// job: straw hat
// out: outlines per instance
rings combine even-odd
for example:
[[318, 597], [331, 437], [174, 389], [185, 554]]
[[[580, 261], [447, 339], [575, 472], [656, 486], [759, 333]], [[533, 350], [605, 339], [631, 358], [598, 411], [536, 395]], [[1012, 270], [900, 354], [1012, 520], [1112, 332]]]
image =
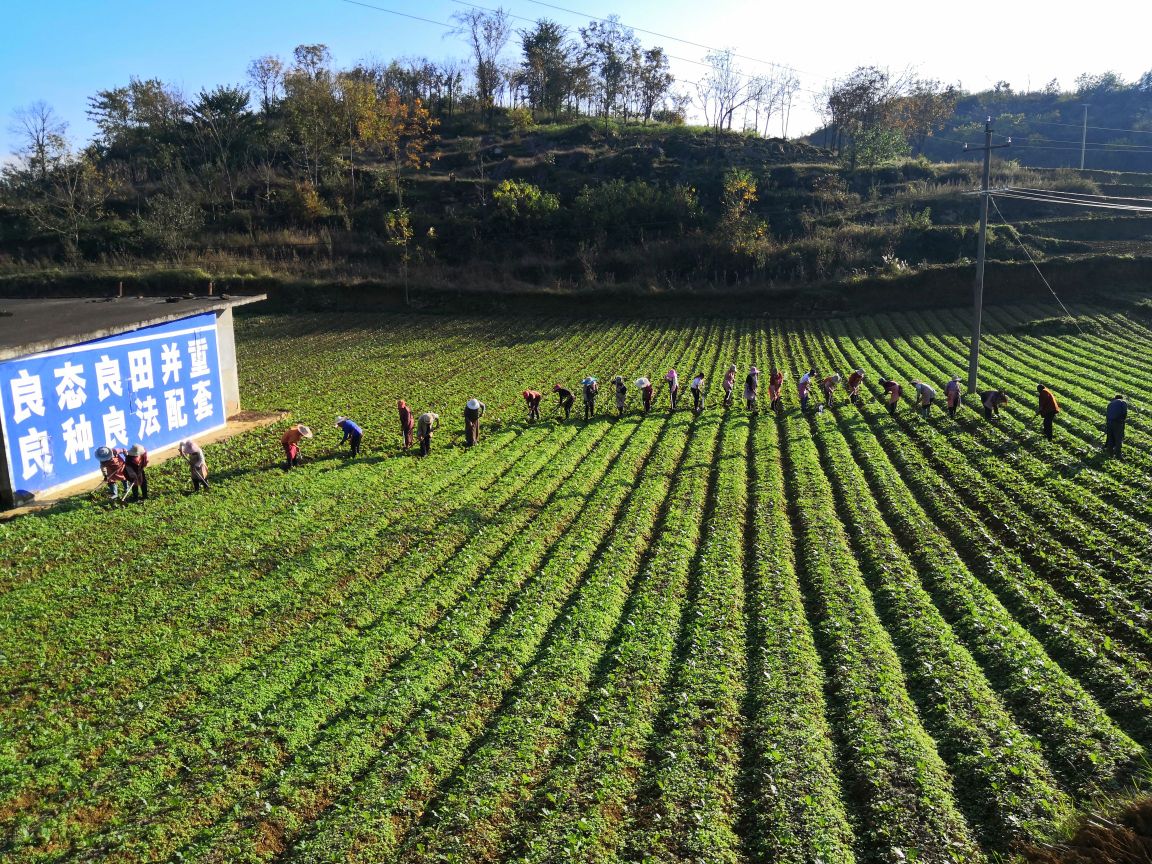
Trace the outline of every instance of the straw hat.
[[140, 444], [136, 443], [127, 451], [129, 456], [138, 457], [144, 455], [146, 451], [144, 447]]
[[467, 400], [466, 407], [472, 410], [476, 410], [481, 406], [478, 400], [474, 398]]
[[95, 451], [95, 457], [98, 461], [103, 462], [112, 458], [113, 452], [108, 446], [100, 446]]
[[303, 424], [299, 424], [297, 428], [304, 438], [309, 439], [313, 438], [313, 434], [311, 429]]

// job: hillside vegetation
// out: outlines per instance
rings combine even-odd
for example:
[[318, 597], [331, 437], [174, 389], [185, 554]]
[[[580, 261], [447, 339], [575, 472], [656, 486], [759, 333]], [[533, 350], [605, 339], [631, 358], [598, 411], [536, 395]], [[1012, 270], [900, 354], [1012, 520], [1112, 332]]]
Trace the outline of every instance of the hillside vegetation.
[[[323, 45], [301, 45], [291, 65], [269, 57], [254, 62], [250, 87], [225, 85], [188, 97], [160, 81], [135, 79], [89, 100], [98, 135], [82, 150], [69, 144], [60, 121], [42, 103], [21, 113], [28, 145], [0, 182], [0, 292], [104, 290], [125, 282], [128, 290], [202, 290], [208, 282], [273, 288], [360, 284], [407, 295], [452, 292], [687, 294], [776, 290], [800, 292], [813, 307], [845, 305], [858, 287], [883, 285], [894, 299], [913, 300], [927, 279], [951, 286], [975, 256], [979, 165], [963, 161], [955, 136], [974, 137], [973, 117], [994, 107], [998, 133], [1026, 135], [994, 165], [993, 184], [1139, 198], [1152, 197], [1152, 173], [1054, 168], [1055, 151], [1036, 149], [1040, 125], [1065, 121], [1076, 94], [960, 93], [923, 80], [896, 81], [873, 67], [862, 68], [827, 93], [832, 131], [800, 142], [762, 136], [793, 91], [780, 87], [700, 97], [710, 126], [690, 127], [659, 48], [644, 52], [632, 35], [619, 80], [600, 54], [616, 43], [593, 41], [570, 62], [567, 78], [533, 77], [542, 61], [525, 33], [521, 71], [489, 82], [480, 63], [470, 89], [461, 73], [395, 63], [336, 68]], [[989, 259], [1005, 263], [1006, 289], [1023, 290], [1027, 276], [1010, 268], [1032, 256], [1055, 266], [1099, 257], [1094, 283], [1120, 288], [1140, 283], [1138, 261], [1152, 250], [1152, 220], [1130, 213], [1089, 216], [1045, 202], [1003, 201], [989, 237]], [[1091, 79], [1101, 104], [1121, 105], [1103, 120], [1147, 125], [1137, 106], [1145, 85]], [[1115, 167], [1139, 167], [1140, 152], [1132, 149]], [[1070, 292], [1082, 287], [1083, 270], [1071, 269]], [[750, 130], [737, 132], [741, 110]], [[709, 57], [718, 76], [723, 58]]]

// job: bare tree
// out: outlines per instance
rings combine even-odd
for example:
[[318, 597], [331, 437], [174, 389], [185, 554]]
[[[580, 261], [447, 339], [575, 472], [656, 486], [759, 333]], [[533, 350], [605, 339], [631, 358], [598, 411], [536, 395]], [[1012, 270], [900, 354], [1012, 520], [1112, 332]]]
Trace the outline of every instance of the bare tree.
[[41, 100], [13, 111], [13, 122], [9, 128], [10, 132], [23, 140], [17, 154], [26, 160], [29, 168], [41, 183], [46, 182], [52, 164], [60, 159], [67, 150], [66, 132], [68, 124], [54, 113], [53, 107]]
[[746, 75], [735, 63], [731, 50], [709, 52], [704, 59], [710, 68], [696, 85], [696, 96], [697, 102], [704, 114], [706, 123], [718, 129], [731, 128], [735, 112], [759, 97], [765, 80]]
[[454, 13], [451, 20], [457, 25], [450, 33], [463, 37], [472, 49], [475, 65], [475, 74], [477, 97], [482, 108], [487, 111], [490, 117], [495, 104], [495, 98], [501, 86], [502, 71], [500, 57], [512, 34], [511, 18], [507, 11], [499, 7], [491, 12], [476, 8], [470, 8]]
[[251, 61], [247, 70], [249, 79], [260, 98], [261, 108], [265, 113], [272, 109], [279, 101], [283, 93], [284, 64], [277, 56], [267, 55]]

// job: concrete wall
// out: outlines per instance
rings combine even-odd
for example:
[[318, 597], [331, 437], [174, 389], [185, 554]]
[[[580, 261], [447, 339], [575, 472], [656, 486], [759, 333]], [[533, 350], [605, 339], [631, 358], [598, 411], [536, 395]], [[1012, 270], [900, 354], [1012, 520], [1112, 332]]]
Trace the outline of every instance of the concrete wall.
[[236, 352], [232, 308], [217, 311], [217, 341], [220, 369], [220, 376], [226, 417], [230, 417], [241, 411]]

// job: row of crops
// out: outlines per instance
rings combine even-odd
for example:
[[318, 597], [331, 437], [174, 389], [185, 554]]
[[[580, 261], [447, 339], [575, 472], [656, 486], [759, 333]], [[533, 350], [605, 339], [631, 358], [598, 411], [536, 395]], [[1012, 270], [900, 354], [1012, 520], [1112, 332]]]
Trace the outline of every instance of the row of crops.
[[[879, 401], [878, 375], [946, 381], [966, 360], [965, 320], [947, 310], [824, 322], [692, 319], [626, 322], [365, 316], [262, 317], [239, 322], [242, 388], [246, 408], [286, 408], [321, 431], [300, 470], [279, 471], [278, 432], [254, 432], [208, 448], [215, 479], [210, 496], [178, 496], [179, 465], [157, 468], [155, 499], [121, 511], [82, 500], [0, 526], [0, 859], [15, 861], [567, 862], [970, 862], [1009, 854], [1018, 840], [1044, 836], [1085, 802], [1146, 785], [1152, 733], [1152, 421], [1134, 398], [1124, 462], [1100, 455], [1102, 407], [1116, 391], [1136, 394], [1152, 372], [1152, 332], [1122, 316], [1095, 309], [1099, 332], [1054, 338], [1010, 334], [1014, 325], [1048, 313], [1025, 307], [990, 310], [982, 383], [1023, 394], [1049, 382], [1065, 408], [1055, 441], [1043, 439], [1030, 400], [1010, 402], [994, 424], [978, 413], [890, 416]], [[520, 390], [584, 372], [633, 377], [655, 368], [692, 367], [717, 380], [732, 362], [786, 370], [867, 368], [871, 398], [816, 414], [750, 414], [736, 407], [526, 424]], [[439, 447], [424, 461], [403, 457], [392, 429], [396, 398], [452, 416], [477, 392], [489, 404], [480, 448]], [[343, 459], [327, 419], [343, 413], [366, 422], [362, 458]]]

